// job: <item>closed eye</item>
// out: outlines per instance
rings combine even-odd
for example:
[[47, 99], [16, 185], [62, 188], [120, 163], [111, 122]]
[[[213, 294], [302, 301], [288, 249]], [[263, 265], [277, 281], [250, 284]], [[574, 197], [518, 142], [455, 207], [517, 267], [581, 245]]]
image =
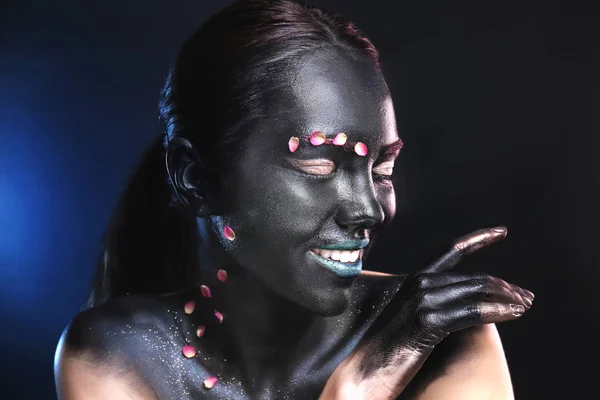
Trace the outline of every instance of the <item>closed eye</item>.
[[392, 175], [394, 166], [394, 161], [386, 161], [379, 164], [374, 167], [373, 168], [372, 172], [376, 175], [388, 177]]
[[302, 172], [312, 175], [324, 176], [329, 175], [335, 171], [336, 167], [335, 163], [333, 161], [326, 159], [317, 159], [301, 160], [297, 159], [289, 158], [289, 162], [297, 169]]

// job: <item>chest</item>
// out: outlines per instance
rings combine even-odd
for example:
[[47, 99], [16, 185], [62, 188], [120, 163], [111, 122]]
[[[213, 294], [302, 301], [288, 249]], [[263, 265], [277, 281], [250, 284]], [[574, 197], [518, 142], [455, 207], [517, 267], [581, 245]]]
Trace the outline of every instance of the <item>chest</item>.
[[[241, 367], [240, 359], [234, 354], [225, 354], [220, 349], [229, 345], [223, 337], [218, 346], [211, 346], [217, 338], [209, 334], [199, 338], [192, 326], [188, 326], [184, 319], [176, 323], [154, 323], [151, 327], [140, 326], [122, 343], [121, 348], [128, 352], [127, 357], [142, 379], [161, 400], [214, 399], [264, 399], [317, 399], [328, 379], [336, 368], [352, 350], [362, 335], [359, 330], [345, 329], [331, 329], [325, 332], [318, 332], [291, 346], [264, 351], [264, 356], [250, 369]], [[184, 346], [191, 346], [195, 353], [184, 355]], [[210, 388], [206, 386], [214, 376], [219, 380]]]

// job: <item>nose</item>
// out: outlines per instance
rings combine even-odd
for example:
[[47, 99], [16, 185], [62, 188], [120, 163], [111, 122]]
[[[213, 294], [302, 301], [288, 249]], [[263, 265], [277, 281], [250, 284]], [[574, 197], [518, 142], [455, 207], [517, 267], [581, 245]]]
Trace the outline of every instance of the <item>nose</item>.
[[353, 232], [359, 230], [370, 230], [375, 229], [382, 225], [385, 218], [383, 209], [375, 194], [373, 183], [370, 179], [366, 178], [354, 183], [343, 189], [347, 194], [343, 199], [337, 210], [335, 221], [342, 227], [351, 229]]

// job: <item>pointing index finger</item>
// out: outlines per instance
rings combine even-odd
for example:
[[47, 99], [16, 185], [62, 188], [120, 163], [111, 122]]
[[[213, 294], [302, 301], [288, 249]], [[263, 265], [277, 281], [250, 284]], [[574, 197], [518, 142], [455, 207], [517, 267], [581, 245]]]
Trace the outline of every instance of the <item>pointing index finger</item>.
[[450, 269], [460, 262], [464, 256], [472, 254], [482, 248], [506, 238], [507, 232], [506, 227], [495, 227], [493, 228], [487, 228], [476, 231], [461, 237], [455, 240], [450, 250], [425, 268], [421, 269], [420, 273], [438, 273]]

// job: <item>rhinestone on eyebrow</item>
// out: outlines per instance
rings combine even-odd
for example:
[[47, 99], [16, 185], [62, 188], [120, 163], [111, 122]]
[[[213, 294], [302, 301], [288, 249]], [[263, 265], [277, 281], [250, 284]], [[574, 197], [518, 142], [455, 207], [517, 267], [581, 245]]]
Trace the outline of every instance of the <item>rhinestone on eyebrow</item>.
[[334, 138], [332, 143], [337, 146], [341, 146], [345, 144], [347, 140], [347, 136], [345, 133], [341, 132], [339, 132]]
[[310, 139], [310, 143], [314, 146], [318, 146], [326, 142], [326, 138], [322, 131], [316, 131], [311, 134]]
[[363, 143], [361, 142], [357, 142], [354, 147], [354, 150], [357, 155], [362, 156], [366, 156], [368, 152], [367, 146]]
[[292, 153], [296, 151], [299, 146], [299, 139], [296, 137], [292, 136], [288, 142], [288, 147], [290, 151]]
[[[324, 144], [332, 144], [335, 146], [340, 147], [347, 151], [352, 151], [360, 156], [366, 156], [368, 153], [368, 149], [366, 144], [361, 142], [352, 142], [347, 140], [348, 138], [344, 132], [338, 132], [333, 139], [327, 139], [322, 131], [315, 131], [306, 139], [314, 146], [318, 146]], [[298, 148], [301, 140], [297, 137], [293, 136], [288, 140], [288, 148], [293, 154]]]

